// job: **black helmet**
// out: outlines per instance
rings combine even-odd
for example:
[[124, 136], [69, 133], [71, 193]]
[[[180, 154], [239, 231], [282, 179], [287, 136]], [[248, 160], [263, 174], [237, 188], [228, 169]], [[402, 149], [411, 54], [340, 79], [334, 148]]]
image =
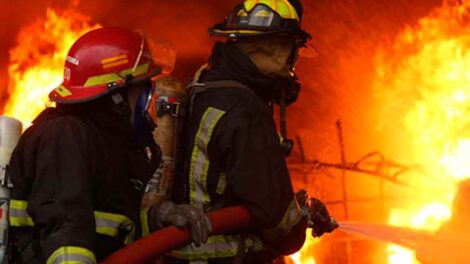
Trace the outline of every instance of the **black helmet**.
[[220, 23], [215, 25], [209, 29], [209, 34], [217, 36], [222, 36], [236, 39], [240, 38], [276, 34], [284, 34], [296, 37], [302, 46], [311, 39], [311, 35], [301, 28], [301, 22], [303, 13], [302, 6], [299, 0], [247, 0], [236, 6], [225, 20], [224, 23]]

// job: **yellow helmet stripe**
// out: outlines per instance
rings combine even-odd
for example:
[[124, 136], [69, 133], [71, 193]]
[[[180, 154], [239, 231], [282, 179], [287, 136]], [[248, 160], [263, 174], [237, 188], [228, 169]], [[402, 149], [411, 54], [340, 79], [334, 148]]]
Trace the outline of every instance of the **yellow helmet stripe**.
[[279, 14], [282, 18], [287, 19], [293, 19], [298, 20], [300, 19], [298, 14], [294, 7], [292, 6], [288, 0], [246, 0], [244, 3], [244, 7], [247, 12], [249, 12], [258, 4], [264, 4], [268, 6]]
[[257, 0], [248, 0], [244, 2], [244, 6], [247, 12], [251, 11], [253, 8], [258, 2]]
[[297, 12], [293, 6], [287, 1], [279, 1], [279, 5], [278, 12], [280, 13], [281, 17], [286, 18], [300, 20], [299, 16], [298, 16]]
[[72, 92], [67, 89], [67, 88], [62, 85], [55, 89], [55, 91], [62, 97], [67, 97], [73, 94], [72, 93]]
[[113, 82], [124, 81], [123, 77], [127, 75], [138, 76], [144, 74], [149, 70], [150, 65], [151, 64], [148, 63], [140, 65], [134, 70], [133, 68], [126, 69], [122, 71], [118, 74], [119, 73], [111, 73], [97, 76], [93, 76], [88, 78], [84, 85], [84, 87], [88, 87], [93, 86], [100, 85]]
[[243, 34], [258, 34], [261, 32], [257, 30], [222, 30], [214, 29], [213, 31], [216, 33], [230, 34], [234, 34], [238, 33]]
[[124, 79], [116, 73], [111, 73], [107, 74], [96, 76], [89, 77], [83, 86], [86, 87], [94, 86], [109, 83], [121, 81], [125, 80]]

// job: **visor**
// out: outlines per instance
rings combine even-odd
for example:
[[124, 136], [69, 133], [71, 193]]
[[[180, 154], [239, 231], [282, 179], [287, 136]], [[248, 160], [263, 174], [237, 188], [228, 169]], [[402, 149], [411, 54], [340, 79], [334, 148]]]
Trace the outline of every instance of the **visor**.
[[253, 34], [260, 35], [278, 33], [285, 33], [297, 37], [300, 45], [303, 46], [311, 39], [311, 35], [305, 31], [301, 29], [300, 21], [297, 19], [288, 19], [282, 17], [268, 6], [263, 4], [257, 4], [248, 14], [242, 5], [233, 11], [226, 19], [225, 24], [217, 24], [210, 30], [211, 34], [217, 35], [236, 34], [242, 37], [245, 36], [252, 36]]

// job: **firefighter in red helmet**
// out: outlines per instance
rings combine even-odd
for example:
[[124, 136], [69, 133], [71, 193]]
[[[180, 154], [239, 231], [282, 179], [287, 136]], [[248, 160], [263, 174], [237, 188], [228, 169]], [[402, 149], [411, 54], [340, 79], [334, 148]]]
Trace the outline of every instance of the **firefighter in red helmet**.
[[153, 86], [152, 78], [167, 74], [173, 67], [175, 52], [161, 43], [146, 39], [141, 33], [115, 27], [104, 27], [87, 32], [74, 43], [66, 58], [63, 83], [50, 93], [50, 100], [56, 103], [56, 107], [47, 109], [40, 114], [22, 136], [12, 156], [8, 172], [13, 184], [10, 218], [13, 246], [10, 254], [16, 263], [95, 263], [147, 232], [151, 228], [172, 224], [183, 226], [189, 223], [193, 239], [197, 244], [205, 241], [210, 227], [209, 221], [202, 211], [188, 205], [182, 206], [168, 202], [144, 211], [140, 210], [143, 188], [156, 169], [161, 159], [159, 149], [153, 139], [152, 132], [154, 125], [151, 116], [147, 111], [152, 94]]
[[246, 0], [234, 9], [223, 22], [209, 29], [210, 34], [225, 37], [226, 41], [216, 43], [208, 63], [196, 74], [192, 83], [188, 87], [191, 99], [187, 132], [187, 146], [184, 170], [175, 180], [174, 201], [178, 203], [190, 203], [206, 212], [235, 205], [245, 205], [253, 216], [253, 228], [239, 233], [209, 237], [208, 242], [200, 247], [190, 245], [170, 253], [168, 257], [169, 263], [270, 263], [279, 256], [293, 253], [303, 246], [307, 226], [312, 227], [315, 237], [334, 230], [338, 226], [321, 201], [309, 197], [305, 190], [294, 195], [284, 156], [289, 154], [293, 143], [285, 138], [280, 141], [272, 115], [272, 105], [279, 104], [283, 113], [284, 107], [296, 101], [300, 88], [294, 70], [299, 50], [307, 46], [311, 36], [301, 28], [302, 6], [298, 0]]

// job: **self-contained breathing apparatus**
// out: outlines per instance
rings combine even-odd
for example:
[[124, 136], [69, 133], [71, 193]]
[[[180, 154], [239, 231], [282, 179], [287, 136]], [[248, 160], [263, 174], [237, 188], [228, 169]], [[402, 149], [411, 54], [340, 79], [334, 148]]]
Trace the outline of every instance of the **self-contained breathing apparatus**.
[[16, 119], [4, 116], [0, 116], [0, 263], [4, 264], [8, 263], [8, 255], [7, 257], [8, 247], [9, 220], [10, 214], [9, 206], [10, 200], [10, 189], [12, 185], [8, 178], [7, 169], [12, 153], [18, 142], [22, 131], [22, 123]]

